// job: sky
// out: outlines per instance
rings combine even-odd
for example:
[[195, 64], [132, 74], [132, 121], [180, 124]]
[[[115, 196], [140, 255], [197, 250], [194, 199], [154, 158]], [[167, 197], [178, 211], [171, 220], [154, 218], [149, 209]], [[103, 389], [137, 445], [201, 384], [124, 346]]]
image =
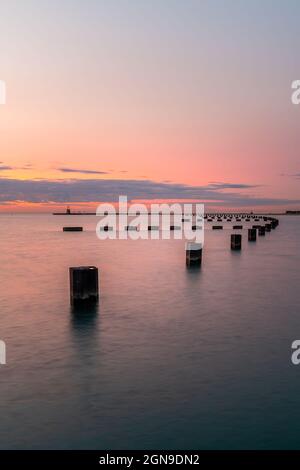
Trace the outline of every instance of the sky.
[[0, 0], [0, 79], [6, 82], [7, 103], [0, 106], [0, 211], [50, 211], [54, 208], [64, 208], [69, 202], [73, 208], [89, 209], [104, 201], [115, 201], [121, 193], [133, 200], [199, 200], [212, 210], [271, 210], [300, 209], [300, 107], [291, 103], [291, 83], [300, 78], [299, 33], [300, 2], [293, 0], [107, 0]]

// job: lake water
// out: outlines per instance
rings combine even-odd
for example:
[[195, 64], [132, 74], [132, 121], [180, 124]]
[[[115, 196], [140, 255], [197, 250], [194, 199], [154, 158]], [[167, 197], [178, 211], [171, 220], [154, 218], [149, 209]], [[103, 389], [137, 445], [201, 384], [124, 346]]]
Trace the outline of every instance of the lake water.
[[[291, 364], [291, 342], [300, 337], [300, 217], [281, 216], [279, 228], [249, 244], [244, 230], [242, 252], [230, 251], [230, 224], [222, 231], [206, 230], [202, 269], [186, 270], [184, 242], [171, 240], [99, 241], [95, 236], [96, 217], [55, 217], [51, 215], [2, 215], [0, 220], [0, 337], [7, 345], [7, 365], [0, 367], [0, 449], [187, 449], [300, 448], [300, 368]], [[99, 266], [101, 299], [98, 311], [73, 314], [69, 305], [68, 266], [89, 265]], [[84, 225], [83, 233], [62, 233], [62, 225]]]

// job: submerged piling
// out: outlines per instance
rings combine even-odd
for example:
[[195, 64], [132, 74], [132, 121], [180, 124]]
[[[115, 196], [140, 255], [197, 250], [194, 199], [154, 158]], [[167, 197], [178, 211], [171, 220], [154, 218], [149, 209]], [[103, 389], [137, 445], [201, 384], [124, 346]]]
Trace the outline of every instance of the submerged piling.
[[240, 234], [231, 234], [231, 249], [234, 250], [241, 250], [242, 244], [242, 235]]
[[196, 266], [201, 266], [202, 260], [202, 244], [198, 243], [191, 242], [187, 242], [185, 247], [186, 253], [186, 265], [187, 267]]
[[261, 236], [265, 236], [265, 226], [260, 226], [258, 230], [258, 235]]
[[94, 266], [83, 266], [79, 267], [69, 267], [70, 283], [70, 300], [72, 305], [76, 304], [85, 303], [96, 303], [99, 299], [98, 268]]

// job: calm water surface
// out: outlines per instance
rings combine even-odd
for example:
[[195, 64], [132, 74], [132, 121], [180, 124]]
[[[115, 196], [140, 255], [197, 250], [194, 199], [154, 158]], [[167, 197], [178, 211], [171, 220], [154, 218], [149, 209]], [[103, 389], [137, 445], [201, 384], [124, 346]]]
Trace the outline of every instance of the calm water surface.
[[[73, 449], [86, 448], [103, 449], [162, 448], [177, 449], [300, 448], [300, 366], [293, 366], [290, 361], [292, 340], [300, 338], [300, 217], [281, 217], [279, 228], [254, 243], [247, 243], [245, 231], [242, 253], [234, 253], [229, 250], [230, 229], [219, 231], [206, 230], [202, 270], [188, 271], [185, 266], [184, 241], [99, 241], [95, 234], [96, 217], [72, 217], [71, 225], [84, 225], [84, 233], [62, 233], [61, 226], [70, 224], [70, 218], [47, 215], [0, 215], [0, 338], [7, 344], [7, 366], [0, 366], [0, 448], [18, 449], [41, 448]], [[99, 266], [101, 298], [99, 309], [85, 314], [72, 314], [69, 304], [68, 266], [89, 264]]]

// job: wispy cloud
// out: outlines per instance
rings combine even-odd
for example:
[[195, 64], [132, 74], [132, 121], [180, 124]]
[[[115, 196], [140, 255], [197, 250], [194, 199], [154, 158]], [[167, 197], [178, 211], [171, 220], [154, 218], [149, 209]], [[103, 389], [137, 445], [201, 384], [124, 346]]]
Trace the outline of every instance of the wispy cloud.
[[5, 165], [0, 165], [0, 171], [12, 170], [13, 168], [9, 166]]
[[104, 171], [92, 170], [86, 169], [82, 169], [64, 168], [58, 168], [57, 170], [64, 173], [68, 173], [87, 174], [100, 174], [98, 175], [104, 174], [108, 174], [108, 172]]
[[281, 176], [288, 177], [296, 179], [300, 179], [300, 171], [299, 173], [289, 174], [285, 174], [283, 173], [279, 175]]
[[30, 164], [26, 164], [25, 166], [21, 167], [14, 167], [9, 165], [5, 165], [4, 162], [0, 162], [0, 171], [15, 170], [27, 170], [31, 169], [32, 165]]
[[225, 190], [226, 189], [243, 189], [256, 188], [262, 186], [260, 185], [252, 185], [240, 183], [232, 183], [214, 182], [210, 182], [208, 186], [207, 187], [211, 189]]
[[147, 180], [139, 180], [89, 179], [85, 180], [79, 179], [52, 181], [54, 180], [22, 180], [7, 178], [0, 178], [0, 202], [6, 202], [23, 201], [37, 203], [99, 202], [108, 201], [117, 201], [120, 195], [127, 195], [128, 199], [153, 200], [165, 199], [170, 200], [197, 200], [203, 202], [237, 207], [250, 206], [258, 206], [292, 204], [299, 204], [300, 200], [264, 198], [243, 193], [243, 189], [252, 189], [257, 186], [240, 183], [225, 183], [219, 182], [201, 186], [192, 186], [183, 184], [158, 182]]

